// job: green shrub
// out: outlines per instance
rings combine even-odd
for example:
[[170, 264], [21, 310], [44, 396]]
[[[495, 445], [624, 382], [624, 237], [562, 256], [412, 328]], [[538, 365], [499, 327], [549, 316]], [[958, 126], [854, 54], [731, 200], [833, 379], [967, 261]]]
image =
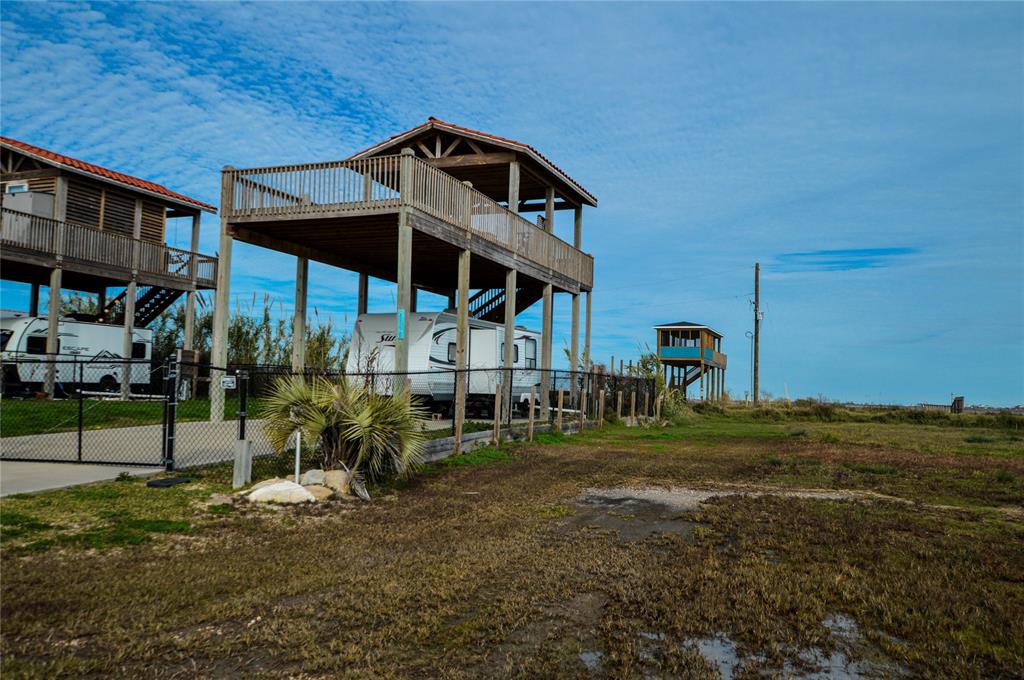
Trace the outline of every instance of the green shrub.
[[722, 415], [726, 413], [724, 407], [717, 403], [706, 401], [698, 401], [693, 404], [692, 407], [693, 412], [703, 415], [709, 415], [713, 414], [718, 415]]
[[670, 390], [665, 392], [661, 406], [661, 417], [674, 425], [682, 425], [690, 423], [695, 420], [695, 412], [683, 398], [681, 393], [677, 390]]

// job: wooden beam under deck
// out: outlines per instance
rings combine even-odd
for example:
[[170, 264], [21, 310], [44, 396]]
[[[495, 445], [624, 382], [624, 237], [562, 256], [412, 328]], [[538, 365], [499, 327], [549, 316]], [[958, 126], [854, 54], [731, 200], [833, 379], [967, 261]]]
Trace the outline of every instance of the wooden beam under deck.
[[[398, 209], [394, 208], [332, 213], [325, 215], [266, 216], [235, 218], [228, 228], [234, 239], [366, 274], [395, 283], [397, 272], [397, 239]], [[542, 283], [549, 282], [560, 291], [576, 293], [586, 290], [579, 282], [524, 259], [500, 245], [415, 209], [409, 208], [410, 225], [413, 229], [413, 284], [433, 292], [450, 290], [457, 275], [457, 255], [460, 250], [469, 249], [474, 256], [472, 288], [504, 287], [506, 269], [516, 269], [521, 275]]]

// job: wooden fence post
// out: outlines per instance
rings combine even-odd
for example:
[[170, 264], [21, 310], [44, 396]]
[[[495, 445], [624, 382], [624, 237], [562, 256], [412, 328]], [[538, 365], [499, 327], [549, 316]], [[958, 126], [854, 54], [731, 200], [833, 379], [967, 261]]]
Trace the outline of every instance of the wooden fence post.
[[617, 419], [621, 421], [622, 417], [623, 393], [620, 389], [617, 393], [617, 400], [616, 413]]
[[636, 413], [636, 391], [631, 392], [630, 407], [630, 421], [633, 426], [637, 426]]
[[500, 429], [501, 423], [501, 397], [502, 387], [500, 382], [496, 385], [495, 394], [493, 420], [493, 439], [495, 445], [500, 445], [501, 441]]
[[649, 412], [649, 394], [645, 391], [644, 397], [643, 408], [642, 414], [644, 418], [649, 418], [650, 413]]
[[582, 433], [584, 429], [585, 419], [586, 388], [584, 384], [580, 391], [580, 396], [578, 400], [578, 432]]
[[556, 421], [556, 429], [561, 434], [562, 430], [563, 408], [564, 392], [561, 388], [558, 392], [558, 397]]
[[598, 428], [603, 428], [604, 422], [605, 398], [605, 389], [601, 389], [599, 393], [598, 416]]
[[528, 419], [528, 441], [533, 441], [534, 435], [534, 414], [536, 394], [536, 387], [531, 385]]

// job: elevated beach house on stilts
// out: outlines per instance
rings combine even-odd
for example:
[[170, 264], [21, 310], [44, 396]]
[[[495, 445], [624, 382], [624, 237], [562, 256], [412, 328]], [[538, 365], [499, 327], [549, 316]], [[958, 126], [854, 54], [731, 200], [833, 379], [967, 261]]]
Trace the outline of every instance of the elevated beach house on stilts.
[[[301, 368], [309, 258], [360, 273], [358, 312], [365, 312], [368, 275], [397, 283], [395, 371], [407, 371], [410, 315], [415, 311], [415, 291], [421, 289], [447, 295], [458, 313], [456, 367], [465, 368], [469, 316], [504, 322], [504, 366], [511, 366], [516, 314], [543, 299], [541, 369], [549, 369], [552, 361], [552, 302], [555, 292], [572, 295], [571, 354], [574, 369], [579, 350], [579, 296], [587, 295], [582, 361], [589, 362], [590, 295], [594, 282], [594, 259], [582, 251], [583, 207], [597, 205], [597, 198], [531, 145], [430, 118], [426, 122], [377, 144], [345, 160], [248, 169], [225, 168], [222, 175], [220, 269], [214, 325], [214, 366], [225, 366], [231, 243], [238, 240], [296, 255], [296, 298], [293, 364]], [[564, 242], [552, 233], [555, 210], [574, 211], [573, 243]], [[213, 380], [214, 415], [224, 395]], [[456, 404], [456, 429], [460, 427], [465, 405]], [[542, 408], [548, 407], [549, 391], [541, 385]], [[541, 213], [536, 223], [522, 215]]]
[[[90, 321], [123, 326], [123, 356], [126, 360], [132, 357], [133, 328], [146, 326], [183, 295], [187, 295], [184, 338], [184, 349], [192, 349], [197, 290], [215, 288], [218, 272], [217, 257], [198, 253], [201, 212], [216, 213], [214, 207], [151, 182], [10, 138], [0, 136], [0, 180], [3, 200], [0, 254], [2, 278], [31, 284], [29, 315], [39, 316], [39, 286], [44, 285], [50, 289], [47, 317], [46, 357], [59, 359], [60, 290], [67, 289], [98, 294], [98, 313]], [[187, 251], [164, 244], [168, 219], [188, 219], [191, 230], [191, 246]], [[43, 388], [52, 396], [54, 389], [54, 362], [49, 362]], [[121, 392], [127, 396], [130, 371], [122, 371]], [[106, 293], [111, 288], [124, 290], [109, 300]]]

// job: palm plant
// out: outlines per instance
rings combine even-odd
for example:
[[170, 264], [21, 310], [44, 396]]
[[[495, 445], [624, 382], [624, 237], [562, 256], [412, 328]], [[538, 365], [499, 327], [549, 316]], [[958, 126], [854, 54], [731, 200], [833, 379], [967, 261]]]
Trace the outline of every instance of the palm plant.
[[324, 469], [342, 469], [353, 474], [353, 489], [363, 497], [362, 478], [378, 481], [393, 475], [408, 475], [422, 460], [424, 440], [423, 427], [428, 413], [406, 389], [394, 394], [380, 394], [355, 381], [343, 377], [336, 382], [320, 376], [308, 380], [302, 376], [285, 376], [275, 381], [262, 409], [265, 431], [270, 443], [283, 452], [296, 432], [301, 432], [302, 440], [309, 443], [321, 459]]

